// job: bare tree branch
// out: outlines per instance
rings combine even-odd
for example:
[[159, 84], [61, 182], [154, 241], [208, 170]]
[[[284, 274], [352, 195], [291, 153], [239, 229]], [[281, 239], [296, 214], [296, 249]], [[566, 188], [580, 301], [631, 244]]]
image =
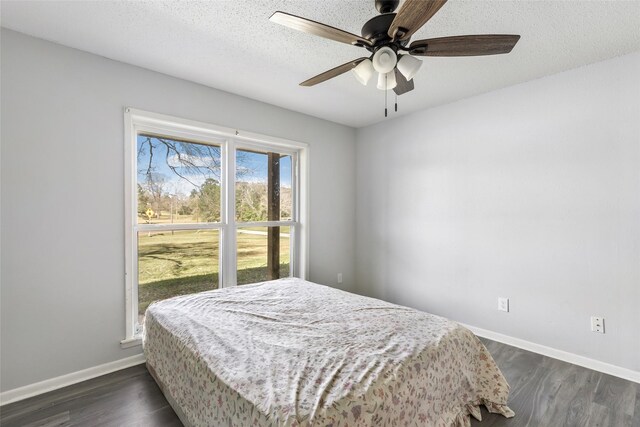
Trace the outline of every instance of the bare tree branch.
[[[166, 158], [167, 166], [178, 176], [191, 184], [196, 188], [200, 188], [201, 187], [190, 180], [185, 176], [178, 172], [177, 168], [171, 165], [169, 158], [170, 151], [167, 147]], [[178, 152], [178, 157], [180, 160], [180, 155]]]

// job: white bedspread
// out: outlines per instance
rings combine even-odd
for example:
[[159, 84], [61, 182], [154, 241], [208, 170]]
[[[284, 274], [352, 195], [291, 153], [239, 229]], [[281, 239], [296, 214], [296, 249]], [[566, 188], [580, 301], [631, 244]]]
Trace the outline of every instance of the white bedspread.
[[513, 413], [506, 405], [509, 387], [487, 350], [470, 331], [447, 319], [404, 307], [296, 279], [274, 281], [182, 296], [152, 304], [146, 312], [144, 342], [145, 357], [172, 398], [193, 426], [351, 426], [460, 426], [469, 425], [469, 413], [479, 418], [478, 404], [485, 404], [490, 411], [512, 417]]

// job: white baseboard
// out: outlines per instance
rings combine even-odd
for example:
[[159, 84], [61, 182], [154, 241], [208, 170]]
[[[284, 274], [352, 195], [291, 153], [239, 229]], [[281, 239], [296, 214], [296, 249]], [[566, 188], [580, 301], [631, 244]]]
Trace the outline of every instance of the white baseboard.
[[133, 366], [141, 364], [145, 362], [144, 354], [139, 354], [133, 356], [100, 365], [79, 371], [74, 372], [29, 385], [17, 388], [0, 393], [0, 406], [18, 401], [64, 387], [120, 370]]
[[582, 356], [542, 345], [506, 335], [458, 322], [458, 323], [472, 331], [476, 335], [499, 342], [526, 350], [573, 364], [631, 381], [636, 383], [640, 383], [640, 372], [610, 364]]

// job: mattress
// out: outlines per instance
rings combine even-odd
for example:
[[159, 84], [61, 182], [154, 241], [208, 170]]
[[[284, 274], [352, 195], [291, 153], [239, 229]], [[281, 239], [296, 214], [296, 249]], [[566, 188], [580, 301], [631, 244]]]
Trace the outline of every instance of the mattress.
[[491, 411], [509, 417], [514, 415], [507, 405], [509, 386], [487, 350], [473, 333], [453, 321], [413, 309], [357, 295], [294, 278], [289, 278], [177, 297], [152, 304], [145, 315], [143, 342], [147, 362], [168, 398], [187, 426], [336, 426], [469, 426], [471, 414], [480, 420], [479, 404]]

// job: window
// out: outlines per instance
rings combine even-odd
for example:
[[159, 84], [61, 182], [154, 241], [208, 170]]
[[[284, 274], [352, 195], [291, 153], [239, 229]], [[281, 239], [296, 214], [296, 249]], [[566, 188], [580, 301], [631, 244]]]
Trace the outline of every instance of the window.
[[291, 232], [296, 227], [290, 225], [293, 219], [293, 160], [292, 155], [275, 152], [263, 152], [252, 150], [236, 149], [235, 188], [235, 215], [239, 226], [236, 233], [237, 249], [237, 284], [246, 284], [290, 276], [291, 257], [290, 244]]
[[126, 265], [127, 329], [123, 347], [138, 344], [145, 310], [152, 302], [179, 295], [293, 276], [306, 278], [306, 194], [307, 148], [305, 144], [258, 135], [246, 134], [235, 130], [129, 109], [125, 110], [125, 157]]

